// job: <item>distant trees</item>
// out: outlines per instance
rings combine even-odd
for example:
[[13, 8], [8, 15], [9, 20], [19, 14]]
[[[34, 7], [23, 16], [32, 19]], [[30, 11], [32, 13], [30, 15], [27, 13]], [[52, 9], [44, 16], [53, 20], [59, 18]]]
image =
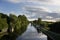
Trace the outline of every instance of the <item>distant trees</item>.
[[40, 19], [42, 18], [38, 18], [38, 20], [34, 20], [32, 23], [35, 28], [36, 28], [38, 33], [42, 32], [41, 31], [41, 27], [45, 27], [47, 25]]
[[38, 20], [34, 20], [33, 23], [34, 24], [39, 25], [44, 27], [48, 27], [47, 26], [48, 23], [44, 21], [41, 20], [41, 18], [38, 18]]
[[41, 24], [41, 18], [38, 18], [38, 20], [34, 20], [33, 23], [39, 25]]

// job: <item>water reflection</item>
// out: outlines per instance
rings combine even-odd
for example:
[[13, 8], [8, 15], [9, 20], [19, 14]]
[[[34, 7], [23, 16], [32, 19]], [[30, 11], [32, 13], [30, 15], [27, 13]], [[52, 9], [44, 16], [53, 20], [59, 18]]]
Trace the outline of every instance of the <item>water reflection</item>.
[[26, 31], [28, 24], [24, 25], [23, 25], [17, 29], [17, 27], [13, 28], [16, 29], [12, 32], [10, 32], [8, 33], [9, 32], [0, 33], [0, 40], [16, 40], [17, 37], [21, 35]]
[[30, 23], [27, 28], [26, 32], [25, 32], [15, 40], [47, 40], [47, 36], [41, 33], [38, 33], [36, 29], [32, 26], [31, 25]]

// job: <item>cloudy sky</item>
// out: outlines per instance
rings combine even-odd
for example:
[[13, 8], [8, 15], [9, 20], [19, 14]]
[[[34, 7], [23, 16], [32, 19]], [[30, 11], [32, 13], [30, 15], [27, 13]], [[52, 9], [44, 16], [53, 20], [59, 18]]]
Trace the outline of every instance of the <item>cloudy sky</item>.
[[19, 14], [23, 15], [23, 14], [27, 16], [29, 20], [33, 20], [39, 18], [39, 17], [43, 19], [44, 20], [48, 19], [49, 20], [55, 20], [60, 19], [60, 0], [0, 0], [0, 12], [7, 14], [12, 13], [17, 15], [21, 15]]

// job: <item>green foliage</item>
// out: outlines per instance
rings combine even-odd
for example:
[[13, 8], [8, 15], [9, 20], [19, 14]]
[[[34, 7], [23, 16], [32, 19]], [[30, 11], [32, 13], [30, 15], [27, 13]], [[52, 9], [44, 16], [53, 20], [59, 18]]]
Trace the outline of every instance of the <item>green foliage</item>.
[[16, 23], [17, 19], [17, 16], [12, 14], [10, 14], [9, 18], [10, 16], [10, 22], [15, 23]]
[[34, 20], [33, 23], [34, 24], [42, 26], [47, 27], [47, 22], [42, 21], [41, 18], [38, 18], [38, 20]]
[[28, 21], [25, 15], [19, 15], [15, 26], [15, 31], [17, 34], [21, 34], [22, 33], [26, 30], [28, 23]]
[[[24, 15], [20, 15], [17, 17], [16, 15], [12, 14], [11, 14], [8, 16], [2, 13], [0, 13], [0, 30], [4, 29], [4, 31], [6, 27], [8, 30], [6, 32], [9, 34], [7, 36], [11, 37], [8, 39], [12, 39], [11, 40], [15, 39], [16, 36], [17, 38], [17, 36], [23, 34], [21, 33], [25, 32], [28, 24], [29, 23], [26, 16]], [[5, 40], [6, 38], [4, 35], [5, 35], [5, 33], [2, 38], [4, 37], [5, 39], [2, 40]], [[12, 38], [13, 36], [14, 38], [13, 39]], [[13, 32], [12, 30], [13, 28]]]
[[8, 27], [7, 20], [7, 18], [8, 16], [4, 14], [0, 13], [0, 30], [1, 30]]

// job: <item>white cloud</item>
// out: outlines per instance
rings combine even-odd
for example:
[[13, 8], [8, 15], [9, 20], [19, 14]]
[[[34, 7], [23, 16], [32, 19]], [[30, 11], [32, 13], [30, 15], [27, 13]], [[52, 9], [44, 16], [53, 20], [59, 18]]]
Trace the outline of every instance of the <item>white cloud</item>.
[[54, 18], [50, 16], [47, 16], [45, 17], [49, 19]]
[[29, 21], [37, 20], [37, 18], [30, 19], [28, 18]]
[[52, 0], [52, 3], [50, 4], [59, 5], [60, 5], [60, 0]]
[[10, 13], [9, 11], [9, 14], [13, 14], [17, 16], [20, 15], [15, 12], [16, 11], [11, 11]]
[[[45, 18], [46, 17], [46, 18], [53, 18], [53, 17], [47, 15], [47, 13], [52, 13], [52, 10], [50, 10], [50, 7], [47, 8], [46, 6], [50, 5], [49, 6], [53, 6], [53, 7], [51, 7], [51, 9], [53, 9], [53, 12], [60, 13], [60, 7], [59, 8], [57, 7], [53, 9], [54, 6], [60, 6], [60, 0], [7, 0], [8, 2], [12, 2], [12, 3], [20, 3], [20, 2], [26, 3], [26, 5], [23, 8], [24, 11], [25, 11], [25, 14], [27, 17], [32, 17], [33, 18], [36, 17], [37, 19], [39, 17]], [[36, 5], [35, 6], [31, 4], [31, 5], [27, 5], [27, 3], [26, 2], [31, 3], [31, 2], [36, 4], [39, 4], [39, 6]], [[44, 6], [41, 6], [41, 5], [44, 5]], [[28, 12], [29, 14], [26, 14]], [[11, 12], [14, 13], [14, 12]], [[27, 5], [27, 6], [26, 5]], [[47, 16], [46, 15], [47, 15]], [[32, 20], [32, 19], [31, 19]]]
[[43, 4], [50, 5], [54, 5], [59, 6], [60, 4], [60, 0], [48, 0], [48, 2], [45, 1], [47, 0], [41, 2], [40, 0], [40, 2]]
[[[41, 6], [26, 6], [22, 9], [25, 10], [27, 13], [28, 11], [29, 16], [28, 19], [31, 20], [39, 18], [39, 17], [43, 19], [50, 19], [47, 21], [56, 21], [53, 19], [60, 17], [60, 15], [59, 17], [57, 13], [52, 13], [52, 11], [50, 11], [47, 7]], [[30, 16], [30, 14], [31, 14], [31, 15]], [[54, 15], [55, 15], [55, 16], [54, 17]]]
[[26, 2], [31, 2], [39, 4], [37, 3], [41, 4], [50, 5], [60, 5], [60, 0], [6, 0], [6, 1], [14, 3]]
[[15, 3], [24, 2], [40, 2], [38, 1], [44, 2], [48, 2], [48, 0], [6, 0], [6, 1]]
[[23, 8], [23, 10], [28, 11], [32, 12], [30, 11], [34, 12], [38, 12], [42, 11], [49, 12], [53, 12], [46, 7], [42, 6], [28, 6], [30, 5], [26, 6]]
[[56, 13], [60, 14], [60, 8], [55, 8], [57, 9], [52, 11], [55, 13]]
[[56, 22], [56, 20], [52, 20], [44, 19], [42, 21], [54, 22]]
[[28, 17], [28, 18], [32, 20], [32, 19], [36, 19], [40, 17], [41, 18], [45, 17], [46, 15], [46, 13], [51, 13], [51, 11], [47, 8], [43, 6], [27, 6], [23, 7], [23, 10], [25, 10], [25, 13], [28, 12], [28, 15], [26, 14]]

